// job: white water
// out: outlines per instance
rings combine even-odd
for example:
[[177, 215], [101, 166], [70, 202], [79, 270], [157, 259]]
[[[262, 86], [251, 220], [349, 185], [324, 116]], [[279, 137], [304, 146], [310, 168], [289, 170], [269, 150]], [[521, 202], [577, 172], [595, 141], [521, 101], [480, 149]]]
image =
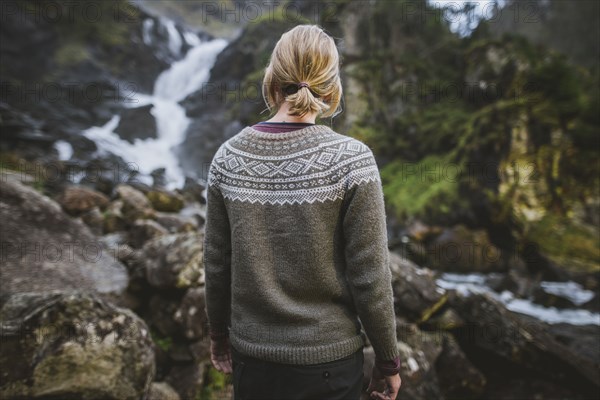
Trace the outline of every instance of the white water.
[[[489, 20], [493, 21], [492, 18], [496, 18], [494, 15], [494, 1], [490, 0], [469, 0], [428, 0], [429, 5], [438, 8], [445, 8], [444, 18], [448, 21], [451, 31], [463, 37], [469, 35], [477, 26], [481, 20]], [[436, 18], [425, 14], [419, 16], [417, 13], [423, 13], [425, 11], [407, 7], [406, 14], [417, 14], [416, 17], [429, 18]], [[468, 2], [475, 7], [468, 13], [459, 13]], [[506, 0], [497, 0], [497, 4], [500, 9], [499, 12], [502, 13], [502, 7], [506, 5]]]
[[60, 140], [54, 143], [54, 147], [58, 152], [59, 156], [59, 160], [68, 160], [72, 157], [73, 153], [73, 148], [70, 143], [67, 142], [63, 140]]
[[[600, 314], [581, 309], [559, 309], [555, 307], [546, 307], [535, 303], [530, 300], [515, 298], [511, 292], [506, 290], [500, 293], [496, 292], [486, 283], [493, 274], [487, 274], [474, 273], [470, 274], [444, 273], [436, 280], [437, 285], [445, 289], [453, 289], [466, 297], [473, 293], [487, 293], [504, 304], [509, 310], [532, 316], [550, 324], [561, 323], [567, 323], [575, 325], [600, 325]], [[567, 298], [579, 306], [594, 297], [594, 292], [582, 288], [578, 283], [570, 281], [566, 282], [558, 282], [542, 281], [541, 286], [546, 292]]]
[[[133, 163], [135, 168], [140, 172], [139, 180], [150, 185], [153, 181], [148, 175], [155, 169], [164, 167], [166, 171], [166, 185], [168, 189], [180, 188], [184, 182], [184, 174], [173, 151], [183, 141], [185, 133], [190, 121], [186, 116], [185, 111], [178, 103], [188, 95], [199, 89], [208, 81], [210, 70], [214, 63], [218, 54], [226, 47], [228, 41], [221, 39], [203, 42], [195, 35], [188, 33], [183, 36], [192, 47], [183, 59], [174, 63], [156, 79], [153, 95], [138, 93], [128, 98], [129, 103], [124, 106], [132, 108], [152, 104], [151, 113], [154, 117], [157, 125], [157, 138], [137, 139], [132, 143], [122, 139], [114, 131], [120, 120], [120, 116], [116, 115], [103, 126], [90, 128], [82, 132], [85, 136], [95, 142], [101, 154], [111, 153], [119, 156], [129, 163]], [[170, 35], [169, 46], [174, 53], [181, 50], [181, 37], [172, 22], [164, 21]], [[150, 40], [149, 35], [150, 23], [144, 23], [144, 40]]]
[[563, 297], [568, 299], [576, 305], [580, 305], [586, 303], [594, 297], [594, 291], [583, 289], [580, 284], [571, 281], [565, 282], [542, 281], [540, 284], [543, 290], [548, 293]]

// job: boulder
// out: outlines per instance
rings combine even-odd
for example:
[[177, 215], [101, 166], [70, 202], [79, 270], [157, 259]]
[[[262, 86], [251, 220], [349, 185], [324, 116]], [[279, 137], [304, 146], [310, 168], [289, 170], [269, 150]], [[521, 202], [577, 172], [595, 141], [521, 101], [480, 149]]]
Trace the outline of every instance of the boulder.
[[4, 399], [19, 398], [42, 399], [93, 399], [136, 400], [142, 398], [147, 394], [155, 373], [153, 345], [146, 323], [128, 309], [119, 308], [89, 293], [56, 291], [44, 293], [21, 293], [12, 295], [3, 305], [0, 314], [2, 345], [0, 349], [0, 368], [2, 379], [0, 385], [0, 397]]
[[202, 262], [203, 254], [203, 233], [190, 232], [179, 234], [170, 234], [153, 239], [146, 243], [142, 249], [147, 281], [151, 285], [158, 288], [166, 289], [177, 288], [182, 289], [204, 285], [204, 271]]
[[390, 252], [390, 266], [392, 273], [392, 282], [394, 293], [396, 310], [398, 314], [415, 321], [420, 322], [424, 322], [437, 310], [446, 302], [447, 298], [445, 290], [436, 286], [433, 271], [426, 268], [421, 268], [409, 260], [393, 252]]
[[208, 320], [205, 311], [205, 294], [204, 287], [188, 289], [179, 307], [174, 316], [175, 321], [179, 323], [186, 338], [192, 340], [207, 337]]
[[82, 221], [69, 217], [56, 202], [31, 188], [13, 180], [0, 181], [0, 215], [2, 222], [2, 256], [0, 290], [4, 295], [21, 292], [42, 292], [58, 289], [77, 289], [104, 294], [118, 295], [124, 291], [128, 283], [127, 271], [124, 266], [110, 255], [103, 243], [96, 238]]
[[201, 204], [206, 204], [206, 197], [204, 193], [205, 191], [205, 186], [203, 185], [197, 180], [190, 177], [186, 177], [184, 185], [182, 189], [182, 195], [191, 202], [194, 201], [198, 202]]
[[125, 218], [128, 222], [132, 222], [140, 218], [149, 218], [153, 215], [152, 205], [146, 196], [140, 190], [136, 189], [129, 185], [123, 184], [119, 184], [115, 189], [118, 198], [122, 200], [123, 203], [122, 212]]
[[181, 210], [184, 206], [184, 200], [182, 196], [176, 193], [164, 190], [154, 189], [149, 191], [146, 195], [155, 210], [159, 211], [168, 212], [177, 212]]
[[181, 398], [172, 386], [165, 382], [153, 382], [151, 385], [148, 400], [180, 400]]
[[135, 248], [139, 248], [143, 246], [148, 240], [162, 236], [168, 234], [167, 230], [157, 222], [153, 220], [139, 219], [134, 222], [133, 225], [129, 231], [129, 244]]
[[98, 236], [103, 234], [104, 230], [104, 216], [100, 209], [97, 206], [86, 212], [80, 216], [83, 222], [89, 227], [93, 234]]
[[[562, 387], [580, 395], [592, 397], [600, 391], [600, 377], [598, 363], [582, 356], [552, 336], [545, 325], [532, 318], [523, 318], [507, 310], [504, 305], [487, 293], [479, 293], [466, 296], [458, 295], [451, 298], [451, 305], [465, 321], [465, 325], [455, 330], [456, 337], [467, 355], [491, 380], [500, 379], [505, 381], [510, 378], [519, 379], [539, 379]], [[538, 395], [544, 395], [545, 391]]]
[[479, 399], [483, 393], [487, 384], [487, 380], [483, 374], [471, 362], [466, 356], [452, 334], [442, 333], [443, 341], [443, 348], [435, 364], [441, 390], [446, 398], [451, 399]]
[[91, 210], [96, 207], [103, 209], [106, 207], [109, 201], [108, 197], [102, 193], [83, 186], [72, 185], [65, 188], [62, 194], [58, 198], [59, 203], [65, 211], [71, 215], [80, 215], [80, 214]]
[[[399, 399], [408, 400], [414, 400], [442, 398], [435, 370], [433, 367], [433, 362], [441, 350], [441, 346], [433, 346], [426, 351], [432, 351], [431, 355], [418, 348], [414, 348], [404, 342], [400, 341], [398, 345], [400, 352], [400, 358], [402, 362], [402, 368], [400, 372], [402, 383], [398, 397]], [[370, 380], [375, 358], [372, 346], [364, 348], [364, 360], [363, 368], [364, 378], [363, 387], [367, 387]], [[362, 400], [370, 399], [368, 395], [364, 393]]]
[[135, 139], [142, 139], [157, 138], [157, 128], [155, 119], [151, 112], [154, 105], [150, 104], [139, 107], [123, 109], [120, 113], [120, 120], [118, 125], [114, 131], [116, 133], [123, 139], [133, 143]]
[[154, 169], [150, 174], [153, 180], [152, 186], [154, 187], [161, 188], [165, 188], [166, 186], [166, 168], [162, 167], [160, 168]]
[[125, 230], [127, 226], [127, 223], [123, 214], [122, 211], [124, 204], [122, 200], [115, 200], [108, 205], [107, 209], [104, 214], [103, 231], [105, 234], [109, 234]]
[[506, 257], [501, 250], [494, 245], [490, 240], [486, 231], [482, 229], [472, 230], [463, 225], [457, 225], [453, 227], [444, 229], [441, 234], [427, 244], [428, 261], [432, 268], [449, 271], [464, 272], [481, 272], [506, 271], [507, 263]]
[[[402, 384], [398, 398], [409, 400], [453, 398], [478, 398], [485, 388], [486, 380], [484, 376], [468, 359], [459, 346], [451, 333], [440, 331], [428, 332], [419, 329], [415, 323], [399, 323], [398, 327], [398, 345], [402, 367], [400, 374], [402, 380]], [[372, 348], [369, 344], [364, 350], [365, 360], [363, 367], [365, 389], [370, 379], [375, 357]], [[363, 396], [364, 400], [369, 396]]]
[[148, 314], [143, 316], [150, 326], [163, 337], [173, 337], [178, 336], [181, 330], [179, 324], [175, 321], [174, 317], [179, 305], [179, 299], [173, 299], [166, 296], [162, 296], [158, 294], [154, 294], [148, 301]]
[[175, 365], [170, 371], [165, 381], [175, 388], [182, 399], [194, 399], [199, 398], [204, 380], [203, 379], [204, 373], [206, 368], [205, 363], [185, 363], [181, 365]]

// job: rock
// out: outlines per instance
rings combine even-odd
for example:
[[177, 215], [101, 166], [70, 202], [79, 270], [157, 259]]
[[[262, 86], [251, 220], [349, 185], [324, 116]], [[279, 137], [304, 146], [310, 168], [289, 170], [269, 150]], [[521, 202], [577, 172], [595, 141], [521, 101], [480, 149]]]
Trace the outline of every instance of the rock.
[[112, 202], [108, 205], [107, 209], [104, 214], [103, 231], [106, 234], [114, 233], [116, 232], [123, 231], [127, 228], [127, 223], [123, 214], [122, 209], [125, 203], [121, 200], [117, 200]]
[[198, 219], [191, 216], [187, 217], [180, 215], [171, 213], [157, 212], [156, 215], [156, 221], [161, 225], [167, 229], [171, 233], [186, 232], [190, 232], [195, 230], [199, 228]]
[[72, 215], [81, 215], [79, 214], [92, 210], [95, 206], [103, 210], [109, 202], [108, 197], [104, 194], [83, 186], [68, 186], [58, 199], [59, 203], [66, 212]]
[[133, 144], [135, 139], [140, 139], [157, 138], [157, 128], [155, 119], [151, 112], [154, 105], [150, 104], [139, 107], [123, 109], [120, 113], [120, 121], [114, 132], [124, 139]]
[[157, 222], [153, 220], [148, 220], [140, 219], [135, 221], [133, 225], [129, 231], [129, 244], [135, 248], [139, 248], [143, 246], [148, 240], [162, 236], [168, 234], [167, 229], [162, 226]]
[[593, 298], [586, 302], [581, 305], [582, 308], [588, 310], [595, 312], [600, 312], [600, 296], [598, 292], [596, 292]]
[[463, 225], [457, 225], [453, 227], [444, 229], [440, 235], [427, 244], [428, 259], [432, 268], [448, 271], [465, 272], [494, 272], [505, 271], [507, 266], [506, 256], [490, 241], [487, 233], [484, 229], [473, 230], [469, 229]]
[[186, 197], [190, 202], [193, 201], [199, 202], [201, 204], [206, 204], [206, 198], [204, 194], [205, 186], [200, 183], [196, 180], [190, 177], [186, 177], [184, 185], [182, 189], [182, 193], [185, 199]]
[[447, 299], [445, 290], [438, 287], [435, 282], [433, 271], [426, 268], [421, 268], [407, 259], [393, 252], [390, 252], [390, 266], [392, 273], [392, 282], [397, 313], [418, 322], [424, 322], [437, 310], [445, 303]]
[[153, 346], [146, 324], [131, 311], [117, 307], [89, 293], [56, 291], [51, 293], [21, 293], [12, 295], [1, 308], [0, 315], [2, 334], [1, 359], [12, 361], [0, 363], [2, 380], [0, 384], [0, 398], [23, 398], [127, 399], [136, 400], [144, 397], [149, 389], [155, 373]]
[[[430, 348], [434, 352], [428, 356], [424, 351], [418, 348], [414, 348], [401, 340], [398, 344], [402, 366], [400, 374], [402, 379], [402, 383], [399, 394], [397, 398], [405, 400], [437, 399], [442, 398], [437, 379], [436, 373], [430, 358], [435, 359], [441, 350], [441, 346]], [[364, 352], [365, 360], [363, 366], [364, 379], [363, 383], [363, 387], [367, 387], [372, 373], [375, 357], [372, 347], [365, 347]], [[366, 394], [363, 397], [365, 400], [369, 398]]]
[[203, 249], [203, 234], [194, 232], [179, 234], [170, 234], [152, 240], [146, 243], [142, 249], [144, 256], [143, 260], [145, 267], [147, 280], [152, 286], [163, 289], [197, 287], [204, 284], [204, 271], [202, 263]]
[[123, 184], [119, 184], [115, 189], [118, 197], [123, 203], [122, 212], [125, 220], [131, 223], [137, 219], [144, 218], [150, 218], [153, 214], [152, 209], [152, 205], [146, 196], [140, 191], [129, 185]]
[[27, 185], [33, 187], [39, 182], [31, 175], [21, 172], [17, 171], [13, 171], [8, 169], [2, 168], [2, 180], [10, 180]]
[[148, 400], [180, 400], [181, 398], [177, 392], [172, 387], [172, 386], [165, 382], [152, 382], [149, 393]]
[[173, 387], [174, 387], [182, 399], [196, 399], [201, 390], [203, 382], [203, 377], [205, 369], [205, 363], [186, 363], [181, 365], [175, 365], [170, 371], [166, 379], [165, 380]]
[[444, 332], [443, 335], [443, 348], [435, 364], [441, 390], [445, 398], [452, 399], [479, 399], [483, 393], [487, 383], [485, 376], [470, 362], [452, 335]]
[[[438, 331], [428, 332], [421, 330], [413, 323], [398, 323], [398, 344], [402, 366], [401, 372], [402, 384], [398, 398], [419, 400], [428, 399], [457, 398], [476, 398], [482, 393], [486, 383], [485, 377], [467, 358], [458, 345], [451, 333]], [[374, 362], [373, 348], [369, 345], [364, 349], [365, 361], [363, 367], [365, 389], [371, 377], [371, 373]], [[454, 394], [461, 394], [454, 398]]]
[[438, 313], [420, 326], [428, 330], [450, 330], [459, 327], [464, 326], [465, 322], [455, 310], [449, 307], [448, 307], [442, 311], [443, 312]]
[[176, 193], [163, 190], [154, 189], [145, 194], [155, 210], [159, 211], [168, 212], [179, 212], [184, 206], [184, 200], [182, 196]]
[[96, 238], [82, 221], [69, 217], [56, 202], [31, 188], [14, 181], [0, 181], [0, 213], [3, 235], [0, 292], [4, 294], [23, 292], [42, 292], [58, 289], [77, 289], [105, 294], [121, 294], [127, 286], [128, 282], [127, 272], [124, 266], [110, 255], [103, 243]]
[[97, 206], [82, 214], [81, 217], [82, 221], [86, 224], [95, 235], [102, 235], [104, 230], [104, 216], [100, 210]]
[[156, 169], [152, 171], [150, 175], [152, 176], [153, 180], [153, 182], [152, 186], [156, 188], [164, 188], [166, 185], [166, 168], [162, 167]]
[[189, 348], [194, 360], [197, 362], [200, 361], [205, 361], [210, 360], [210, 340], [208, 336], [205, 336], [202, 340], [198, 340], [190, 344]]
[[598, 333], [599, 329], [597, 325], [575, 325], [564, 323], [558, 323], [556, 324], [546, 324], [547, 331], [557, 340], [561, 343], [567, 346], [574, 352], [580, 356], [588, 359], [600, 369], [600, 344], [598, 340]]
[[205, 296], [203, 287], [193, 288], [188, 289], [179, 307], [174, 316], [175, 321], [181, 325], [183, 334], [187, 339], [197, 339], [207, 337], [208, 327], [208, 322], [205, 310]]
[[149, 307], [149, 315], [145, 316], [145, 319], [150, 325], [154, 329], [164, 337], [171, 337], [178, 336], [181, 330], [174, 317], [179, 305], [179, 299], [170, 298], [157, 294], [153, 294], [148, 303]]
[[481, 368], [488, 377], [496, 375], [495, 379], [506, 379], [513, 375], [520, 379], [539, 378], [570, 389], [578, 393], [592, 397], [600, 388], [600, 377], [598, 373], [598, 365], [583, 357], [555, 339], [548, 331], [544, 324], [530, 318], [523, 318], [507, 310], [505, 306], [488, 294], [483, 293], [466, 296], [454, 296], [451, 300], [452, 306], [466, 322], [465, 326], [457, 329], [455, 333], [462, 348], [472, 361]]

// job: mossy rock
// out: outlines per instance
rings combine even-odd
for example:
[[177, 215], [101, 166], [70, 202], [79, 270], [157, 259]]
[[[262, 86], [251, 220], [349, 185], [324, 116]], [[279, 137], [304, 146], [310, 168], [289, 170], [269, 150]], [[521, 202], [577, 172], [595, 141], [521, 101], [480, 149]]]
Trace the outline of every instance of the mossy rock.
[[184, 206], [184, 201], [183, 196], [175, 193], [159, 190], [150, 190], [146, 195], [152, 206], [155, 210], [165, 212], [179, 212]]
[[3, 335], [3, 344], [0, 349], [0, 365], [2, 380], [0, 387], [0, 398], [76, 398], [86, 400], [99, 399], [139, 399], [144, 397], [148, 391], [155, 374], [155, 361], [152, 341], [146, 323], [129, 310], [117, 307], [91, 294], [76, 291], [70, 292], [55, 291], [46, 293], [16, 293], [8, 299], [0, 311], [0, 319]]

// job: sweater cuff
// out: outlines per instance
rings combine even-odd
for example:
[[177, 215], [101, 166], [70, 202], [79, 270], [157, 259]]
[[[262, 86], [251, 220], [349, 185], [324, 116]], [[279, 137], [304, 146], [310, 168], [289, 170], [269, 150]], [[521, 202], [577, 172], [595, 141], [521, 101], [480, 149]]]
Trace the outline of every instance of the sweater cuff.
[[383, 360], [375, 359], [375, 364], [379, 371], [385, 376], [391, 376], [395, 375], [399, 373], [401, 369], [401, 364], [400, 357], [396, 357], [395, 359], [391, 360]]
[[229, 337], [229, 331], [227, 330], [214, 330], [210, 329], [209, 331], [209, 335], [212, 341], [213, 340], [221, 340], [225, 339]]

